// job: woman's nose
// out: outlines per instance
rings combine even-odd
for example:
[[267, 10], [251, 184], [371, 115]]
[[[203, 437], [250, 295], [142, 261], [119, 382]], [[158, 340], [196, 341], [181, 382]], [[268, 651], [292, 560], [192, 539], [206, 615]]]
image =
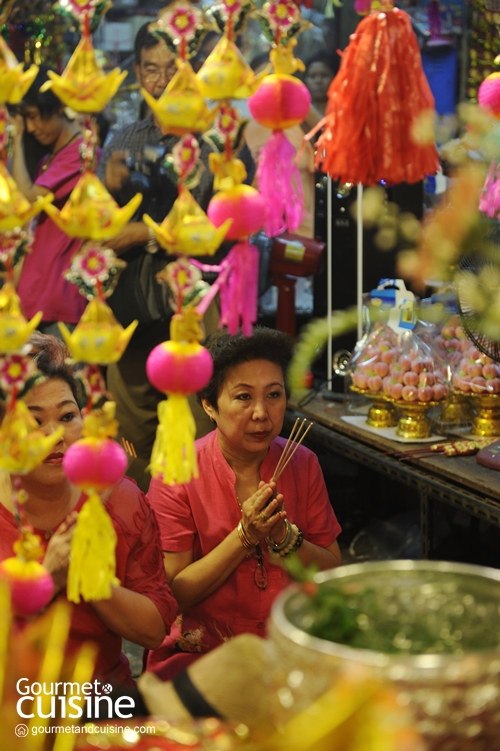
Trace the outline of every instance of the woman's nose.
[[267, 416], [267, 408], [264, 400], [257, 400], [254, 407], [254, 419], [265, 419]]

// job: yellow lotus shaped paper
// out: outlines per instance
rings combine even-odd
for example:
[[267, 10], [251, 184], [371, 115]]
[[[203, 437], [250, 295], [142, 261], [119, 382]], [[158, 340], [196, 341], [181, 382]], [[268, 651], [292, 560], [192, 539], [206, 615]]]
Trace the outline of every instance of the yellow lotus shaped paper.
[[143, 215], [143, 220], [153, 231], [157, 242], [168, 252], [195, 256], [200, 255], [213, 255], [223, 240], [232, 223], [231, 219], [226, 220], [218, 229], [213, 225], [187, 188], [181, 188], [180, 193], [168, 215], [160, 226], [147, 215]]
[[34, 216], [49, 205], [54, 197], [52, 193], [40, 197], [32, 204], [23, 196], [16, 183], [9, 173], [5, 164], [0, 161], [0, 231], [9, 232], [30, 222]]
[[142, 200], [142, 194], [137, 194], [121, 209], [96, 175], [90, 172], [85, 172], [79, 180], [62, 209], [58, 209], [52, 205], [45, 207], [46, 212], [62, 231], [70, 236], [97, 241], [106, 241], [118, 234], [129, 221], [135, 213]]
[[35, 65], [31, 65], [29, 69], [25, 71], [22, 61], [18, 63], [16, 58], [4, 40], [0, 35], [0, 104], [18, 104], [22, 99], [30, 87], [36, 76], [39, 68]]
[[13, 409], [8, 411], [0, 427], [0, 469], [6, 472], [18, 474], [25, 474], [30, 472], [48, 456], [64, 434], [64, 428], [60, 427], [48, 436], [40, 430], [35, 419], [28, 409], [27, 405], [21, 400], [16, 400]]
[[206, 105], [205, 98], [202, 93], [199, 81], [191, 66], [188, 62], [183, 62], [180, 67], [159, 99], [157, 100], [145, 90], [141, 88], [141, 94], [159, 122], [164, 133], [179, 135], [188, 133], [203, 132], [208, 129], [215, 115], [216, 108], [211, 109]]
[[88, 113], [101, 111], [112, 98], [127, 75], [126, 71], [121, 72], [119, 68], [113, 69], [109, 74], [105, 74], [103, 68], [99, 63], [90, 37], [84, 36], [80, 41], [61, 76], [52, 71], [48, 71], [48, 75], [51, 80], [45, 83], [41, 88], [42, 92], [50, 89], [68, 106], [77, 112]]
[[42, 312], [37, 313], [29, 322], [24, 318], [21, 311], [19, 298], [12, 284], [6, 282], [0, 290], [0, 352], [5, 354], [19, 351], [27, 342], [32, 333], [40, 322], [42, 316]]
[[200, 84], [202, 94], [207, 98], [214, 100], [247, 98], [253, 94], [266, 74], [266, 69], [256, 76], [244, 58], [235, 44], [226, 37], [222, 37], [208, 57], [197, 74]]
[[125, 329], [117, 322], [110, 308], [104, 301], [95, 298], [90, 301], [72, 334], [63, 322], [58, 324], [63, 338], [73, 357], [76, 361], [104, 365], [114, 363], [119, 360], [128, 344], [139, 322], [135, 320]]

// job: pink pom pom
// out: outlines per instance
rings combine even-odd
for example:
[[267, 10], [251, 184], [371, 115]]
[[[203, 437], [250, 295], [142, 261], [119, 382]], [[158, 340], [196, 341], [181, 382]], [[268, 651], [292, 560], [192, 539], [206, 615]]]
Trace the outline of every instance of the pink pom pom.
[[[34, 561], [24, 564], [14, 557], [0, 563], [0, 576], [8, 581], [10, 590], [12, 608], [17, 616], [29, 616], [35, 614], [44, 608], [51, 601], [54, 591], [53, 579], [43, 566]], [[25, 575], [21, 572], [24, 566], [30, 571], [30, 575]]]
[[265, 202], [259, 192], [250, 186], [244, 185], [239, 185], [226, 191], [221, 191], [212, 198], [207, 209], [208, 218], [218, 228], [228, 219], [233, 219], [232, 224], [226, 236], [226, 240], [237, 239], [247, 237], [261, 229], [265, 210]]
[[496, 118], [500, 118], [500, 73], [496, 72], [489, 75], [481, 84], [478, 91], [478, 103], [487, 113]]
[[85, 490], [92, 490], [98, 492], [114, 485], [123, 475], [127, 466], [127, 458], [125, 452], [119, 444], [110, 439], [101, 440], [93, 438], [84, 438], [71, 445], [64, 456], [63, 467], [65, 474], [74, 485]]
[[311, 105], [311, 96], [305, 84], [293, 76], [280, 74], [266, 76], [255, 93], [248, 99], [248, 107], [253, 118], [261, 124], [273, 130], [289, 128], [302, 123], [308, 112]]
[[195, 393], [204, 387], [210, 379], [213, 371], [213, 361], [209, 352], [203, 347], [197, 343], [183, 344], [171, 341], [166, 341], [154, 348], [148, 357], [146, 364], [146, 371], [149, 380], [155, 388], [164, 393], [175, 393], [186, 394]]

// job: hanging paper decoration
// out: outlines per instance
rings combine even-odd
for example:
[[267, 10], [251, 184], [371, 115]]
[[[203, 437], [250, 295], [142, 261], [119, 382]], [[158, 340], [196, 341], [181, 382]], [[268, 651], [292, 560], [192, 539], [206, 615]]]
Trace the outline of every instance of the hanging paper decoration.
[[85, 34], [85, 28], [88, 27], [88, 32], [93, 33], [97, 28], [103, 16], [112, 5], [111, 0], [59, 0], [55, 5], [59, 7], [60, 12], [69, 17], [73, 24], [77, 24]]
[[115, 574], [116, 567], [115, 552], [117, 537], [111, 520], [104, 507], [99, 494], [116, 483], [124, 474], [127, 464], [127, 457], [120, 445], [110, 438], [117, 434], [118, 424], [114, 418], [115, 406], [114, 402], [107, 402], [101, 410], [92, 412], [84, 417], [83, 438], [71, 445], [64, 456], [63, 467], [66, 475], [71, 482], [86, 493], [88, 497], [79, 514], [72, 540], [67, 592], [67, 599], [78, 604], [81, 596], [85, 601], [107, 599], [111, 597], [111, 587], [120, 583]]
[[[187, 398], [188, 394], [196, 393], [208, 383], [213, 371], [213, 362], [209, 352], [199, 343], [203, 336], [199, 324], [200, 316], [191, 308], [173, 317], [170, 330], [170, 341], [166, 341], [154, 348], [148, 358], [146, 365], [147, 376], [154, 387], [168, 396], [167, 400], [160, 403], [158, 407], [159, 424], [150, 462], [150, 470], [153, 477], [161, 476], [166, 484], [187, 483], [194, 477], [199, 477], [194, 446], [196, 427]], [[177, 289], [178, 297], [181, 298], [180, 289]]]
[[120, 232], [131, 219], [135, 213], [142, 200], [142, 194], [137, 194], [121, 209], [97, 176], [90, 171], [86, 171], [79, 180], [62, 209], [57, 209], [54, 205], [45, 206], [45, 211], [62, 231], [72, 237], [76, 237], [98, 241], [105, 241], [110, 239]]
[[203, 64], [197, 74], [203, 95], [207, 98], [215, 101], [247, 98], [255, 92], [266, 72], [266, 70], [256, 76], [246, 61], [233, 40], [243, 28], [249, 13], [255, 9], [251, 0], [244, 0], [240, 2], [232, 2], [232, 0], [223, 0], [206, 11], [214, 20], [223, 35]]
[[125, 330], [116, 320], [105, 300], [113, 291], [121, 271], [125, 264], [109, 249], [88, 241], [74, 257], [65, 278], [77, 285], [80, 293], [90, 301], [73, 333], [63, 323], [59, 323], [60, 331], [75, 361], [87, 363], [86, 384], [88, 401], [84, 411], [83, 438], [73, 444], [64, 455], [63, 468], [69, 480], [89, 495], [79, 515], [72, 541], [67, 594], [69, 600], [74, 602], [110, 598], [112, 585], [119, 583], [115, 576], [116, 563], [115, 558], [116, 535], [112, 522], [98, 494], [113, 486], [122, 476], [127, 466], [126, 453], [112, 438], [117, 434], [118, 425], [115, 419], [115, 403], [106, 401], [105, 385], [98, 366], [105, 366], [118, 361], [123, 353], [138, 323], [134, 321]]
[[190, 255], [213, 255], [224, 239], [231, 225], [230, 219], [215, 228], [188, 189], [194, 187], [198, 182], [203, 166], [199, 160], [200, 149], [197, 140], [191, 134], [182, 137], [173, 149], [171, 156], [166, 158], [166, 166], [173, 182], [178, 182], [179, 195], [169, 213], [160, 226], [145, 213], [143, 220], [153, 231], [157, 241], [168, 253]]
[[231, 225], [226, 235], [226, 239], [235, 239], [239, 241], [231, 250], [221, 266], [229, 271], [223, 282], [218, 279], [221, 299], [221, 311], [220, 326], [227, 326], [230, 333], [235, 335], [240, 324], [245, 335], [251, 335], [252, 325], [257, 320], [257, 296], [259, 253], [257, 249], [249, 243], [249, 236], [261, 229], [266, 209], [265, 200], [255, 188], [242, 184], [247, 172], [242, 162], [232, 155], [239, 147], [242, 135], [242, 124], [234, 108], [225, 103], [220, 108], [213, 130], [206, 137], [219, 152], [210, 154], [209, 161], [210, 168], [214, 175], [214, 188], [217, 192], [211, 200], [206, 213], [216, 228], [231, 219]]
[[[500, 214], [500, 163], [498, 159], [494, 159], [491, 163], [490, 168], [480, 195], [479, 210], [484, 213], [490, 218], [497, 218]], [[478, 102], [482, 110], [488, 115], [496, 120], [500, 119], [500, 73], [496, 72], [488, 75], [480, 85], [478, 93]]]
[[141, 93], [165, 134], [181, 135], [205, 131], [210, 126], [217, 108], [210, 109], [206, 104], [199, 81], [188, 61], [189, 57], [195, 53], [200, 42], [208, 27], [200, 9], [183, 0], [177, 0], [160, 12], [157, 23], [150, 25], [149, 30], [164, 41], [170, 50], [178, 56], [178, 70], [158, 100], [149, 94], [145, 89], [141, 89]]
[[48, 75], [51, 80], [46, 82], [41, 88], [42, 92], [51, 89], [54, 93], [66, 106], [71, 107], [74, 111], [84, 113], [94, 113], [102, 110], [115, 94], [128, 73], [125, 71], [121, 72], [117, 67], [109, 73], [105, 74], [98, 60], [90, 37], [83, 36], [61, 75], [49, 70]]
[[36, 614], [48, 604], [54, 595], [54, 584], [51, 576], [39, 561], [44, 558], [44, 550], [40, 543], [40, 538], [32, 532], [25, 519], [22, 506], [27, 497], [26, 493], [19, 489], [15, 488], [13, 494], [14, 511], [20, 527], [20, 535], [14, 546], [15, 556], [6, 559], [0, 563], [0, 578], [6, 580], [10, 589], [12, 609], [17, 616], [25, 617]]
[[276, 2], [266, 2], [256, 14], [266, 38], [271, 45], [270, 59], [275, 72], [265, 76], [256, 92], [249, 99], [248, 106], [254, 120], [273, 131], [261, 150], [259, 157], [257, 173], [259, 189], [266, 203], [266, 217], [264, 228], [268, 236], [275, 236], [286, 230], [296, 231], [304, 219], [304, 201], [300, 173], [294, 161], [296, 152], [283, 130], [303, 123], [311, 105], [311, 97], [305, 84], [292, 74], [305, 69], [304, 63], [294, 57], [293, 50], [297, 43], [296, 35], [312, 25], [301, 19], [300, 10], [294, 0], [280, 0]]
[[21, 229], [25, 225], [42, 210], [45, 210], [54, 198], [53, 194], [49, 193], [39, 198], [32, 204], [24, 197], [14, 180], [9, 173], [4, 162], [0, 160], [0, 232], [10, 232]]
[[3, 286], [0, 290], [0, 352], [7, 353], [16, 352], [20, 351], [38, 325], [42, 316], [42, 312], [38, 312], [29, 322], [25, 319], [21, 311], [20, 301], [14, 287], [11, 282], [5, 282]]
[[420, 53], [410, 16], [398, 8], [391, 8], [384, 4], [362, 19], [343, 54], [340, 69], [329, 88], [329, 97], [323, 131], [317, 142], [316, 166], [342, 183], [361, 183], [370, 186], [382, 181], [391, 184], [416, 182], [438, 171], [439, 161], [433, 138], [434, 100], [423, 71]]
[[30, 87], [38, 72], [38, 66], [32, 64], [26, 71], [22, 62], [18, 62], [16, 58], [2, 37], [0, 35], [0, 104], [18, 104], [22, 99]]

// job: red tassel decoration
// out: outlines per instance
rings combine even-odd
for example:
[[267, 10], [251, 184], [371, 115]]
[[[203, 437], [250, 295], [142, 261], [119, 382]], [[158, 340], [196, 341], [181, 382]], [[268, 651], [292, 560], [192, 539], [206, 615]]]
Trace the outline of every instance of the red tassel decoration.
[[361, 20], [343, 55], [339, 72], [330, 85], [325, 127], [317, 143], [317, 166], [341, 183], [361, 183], [368, 186], [384, 181], [391, 184], [416, 182], [437, 171], [439, 162], [434, 142], [430, 138], [414, 140], [413, 134], [423, 118], [433, 117], [434, 100], [423, 70], [417, 39], [413, 31], [410, 16], [396, 7], [389, 10], [373, 12]]

